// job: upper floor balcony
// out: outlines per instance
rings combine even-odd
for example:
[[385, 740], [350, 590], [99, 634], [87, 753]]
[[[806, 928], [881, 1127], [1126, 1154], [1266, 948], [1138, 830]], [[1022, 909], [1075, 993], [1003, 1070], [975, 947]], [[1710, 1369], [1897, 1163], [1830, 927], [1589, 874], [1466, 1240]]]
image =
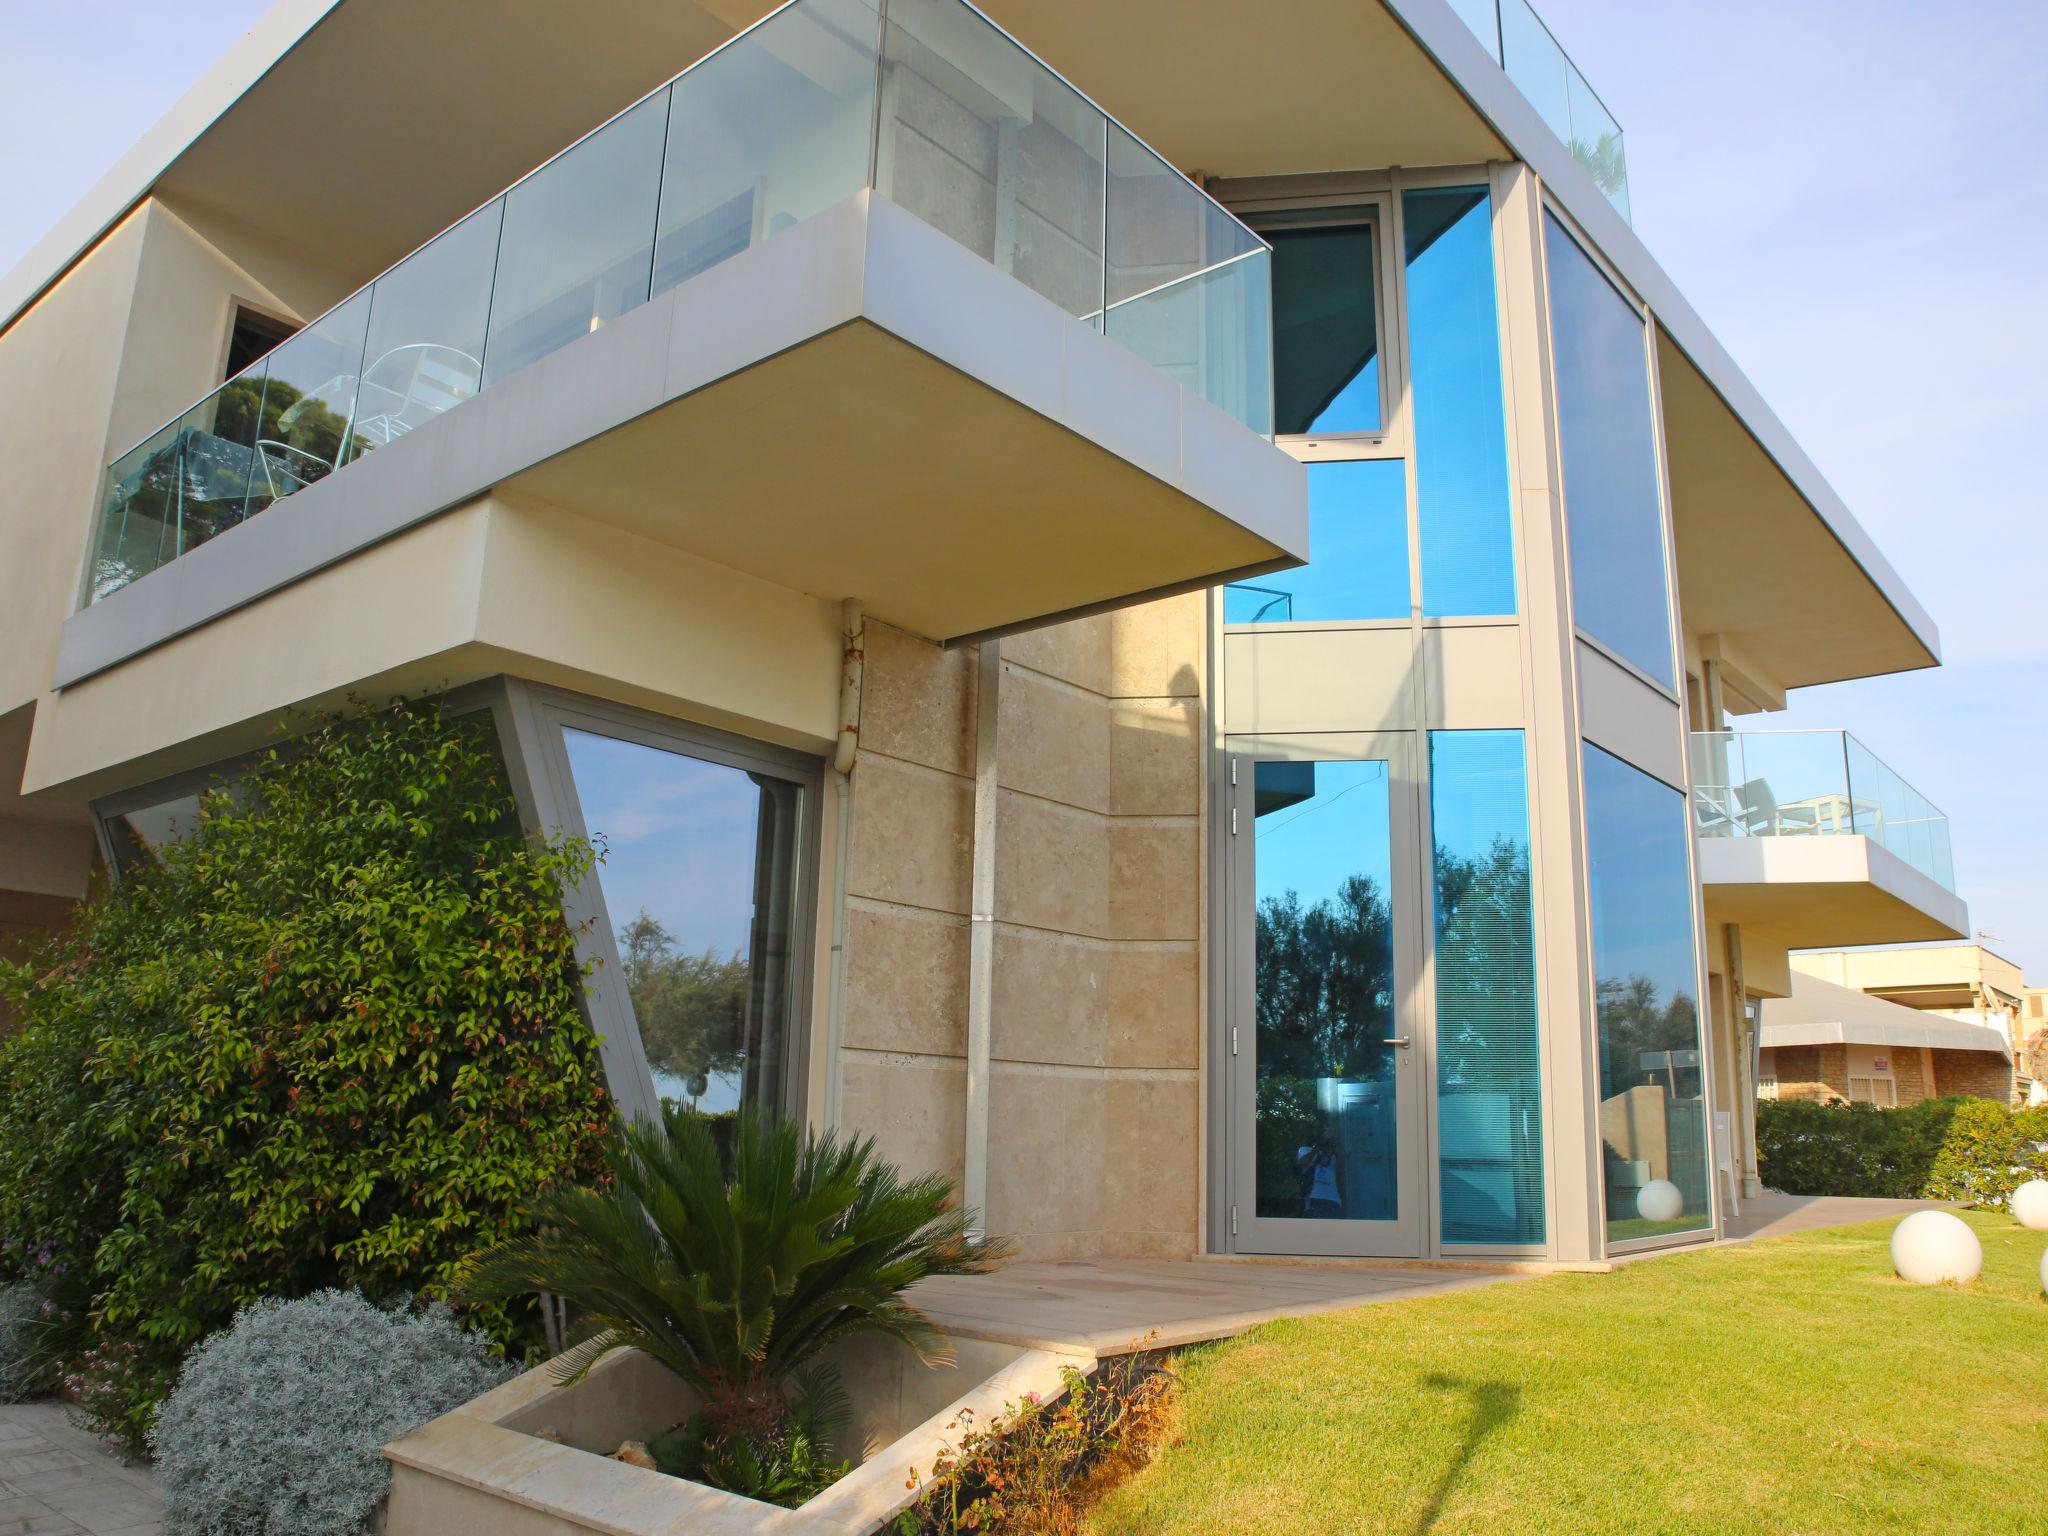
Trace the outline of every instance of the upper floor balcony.
[[1623, 129], [1527, 0], [1450, 0], [1453, 8], [1626, 221], [1631, 215]]
[[[496, 488], [530, 495], [820, 597], [855, 596], [885, 620], [944, 641], [1299, 561], [1307, 549], [1300, 470], [1273, 448], [1268, 250], [1263, 240], [964, 0], [791, 0], [432, 239], [109, 463], [79, 618], [143, 578], [194, 568], [149, 622], [172, 634], [399, 527]], [[106, 637], [68, 638], [58, 682], [116, 660]]]
[[1967, 913], [1956, 891], [1948, 819], [1938, 808], [1853, 736], [1843, 731], [1695, 732], [1691, 738], [1693, 806], [1710, 919], [1765, 927], [1794, 947], [1825, 947], [1959, 936], [1967, 931]]

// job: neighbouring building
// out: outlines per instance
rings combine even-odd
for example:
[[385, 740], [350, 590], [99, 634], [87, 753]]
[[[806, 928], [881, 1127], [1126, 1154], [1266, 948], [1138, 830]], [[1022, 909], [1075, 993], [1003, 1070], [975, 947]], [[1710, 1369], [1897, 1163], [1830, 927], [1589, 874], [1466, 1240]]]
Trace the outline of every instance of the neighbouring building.
[[2014, 1098], [2015, 1051], [2004, 1030], [1994, 1025], [1905, 1007], [1876, 995], [1828, 982], [1799, 966], [1808, 957], [1796, 956], [1790, 997], [1763, 1001], [1758, 1084], [1759, 1098], [1862, 1102], [1889, 1109], [1956, 1094], [2008, 1102]]
[[[283, 0], [0, 286], [0, 434], [9, 474], [0, 569], [0, 888], [63, 901], [162, 842], [284, 711], [425, 690], [490, 716], [530, 825], [603, 836], [609, 858], [570, 902], [595, 962], [584, 996], [623, 1104], [778, 1105], [959, 1179], [966, 1198], [1030, 1257], [1330, 1254], [1582, 1260], [1714, 1236], [1753, 1167], [1759, 1002], [1792, 993], [1789, 949], [1964, 935], [1941, 815], [1850, 737], [1732, 729], [1797, 688], [1938, 664], [1936, 626], [1631, 229], [1622, 131], [1528, 7], [1482, 0], [1309, 0], [1284, 8], [1067, 0], [753, 0]], [[655, 974], [737, 997], [726, 1031], [656, 1028]]]
[[2028, 1015], [2029, 1006], [2040, 1009], [2040, 990], [2027, 988], [2021, 967], [1978, 942], [1897, 945], [1881, 948], [1800, 953], [1790, 957], [1794, 972], [1920, 1013], [1930, 1024], [1949, 1019], [1987, 1032], [2002, 1044], [2005, 1065], [2001, 1071], [1980, 1058], [1969, 1069], [1942, 1075], [1940, 1091], [2028, 1102], [2039, 1070], [2032, 1063], [2043, 1022]]

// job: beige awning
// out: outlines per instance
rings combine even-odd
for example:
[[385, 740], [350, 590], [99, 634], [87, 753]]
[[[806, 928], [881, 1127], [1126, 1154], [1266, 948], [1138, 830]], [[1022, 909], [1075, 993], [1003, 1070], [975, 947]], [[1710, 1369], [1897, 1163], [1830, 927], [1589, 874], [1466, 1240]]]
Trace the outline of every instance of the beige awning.
[[1792, 993], [1788, 998], [1764, 1000], [1759, 1044], [1766, 1048], [1828, 1044], [1850, 1044], [1996, 1052], [2010, 1061], [2011, 1045], [2002, 1030], [1920, 1012], [1851, 989], [1840, 987], [1794, 970], [1791, 976]]

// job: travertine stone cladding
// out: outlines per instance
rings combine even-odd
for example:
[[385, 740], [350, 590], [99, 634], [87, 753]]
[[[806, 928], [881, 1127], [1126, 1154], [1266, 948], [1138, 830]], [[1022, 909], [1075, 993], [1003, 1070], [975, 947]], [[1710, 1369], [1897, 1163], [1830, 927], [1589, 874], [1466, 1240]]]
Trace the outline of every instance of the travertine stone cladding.
[[[988, 1225], [1031, 1258], [1188, 1256], [1197, 1245], [1205, 599], [1198, 593], [1008, 638], [1002, 644]], [[978, 655], [970, 648], [945, 651], [871, 622], [854, 801], [840, 1087], [843, 1123], [879, 1136], [887, 1153], [911, 1166], [960, 1175], [963, 1158], [968, 925]]]

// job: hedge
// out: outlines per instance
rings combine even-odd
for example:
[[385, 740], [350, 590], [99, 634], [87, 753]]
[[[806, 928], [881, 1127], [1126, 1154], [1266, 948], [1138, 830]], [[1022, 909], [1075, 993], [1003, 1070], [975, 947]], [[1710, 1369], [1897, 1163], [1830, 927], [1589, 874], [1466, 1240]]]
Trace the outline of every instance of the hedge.
[[1756, 1106], [1759, 1174], [1768, 1187], [1795, 1195], [1954, 1200], [1982, 1208], [2003, 1209], [2016, 1185], [2034, 1177], [2048, 1177], [2048, 1108], [2015, 1111], [1989, 1100], [1954, 1096], [1890, 1110], [1863, 1104], [1823, 1104], [1807, 1101], [1762, 1101]]

